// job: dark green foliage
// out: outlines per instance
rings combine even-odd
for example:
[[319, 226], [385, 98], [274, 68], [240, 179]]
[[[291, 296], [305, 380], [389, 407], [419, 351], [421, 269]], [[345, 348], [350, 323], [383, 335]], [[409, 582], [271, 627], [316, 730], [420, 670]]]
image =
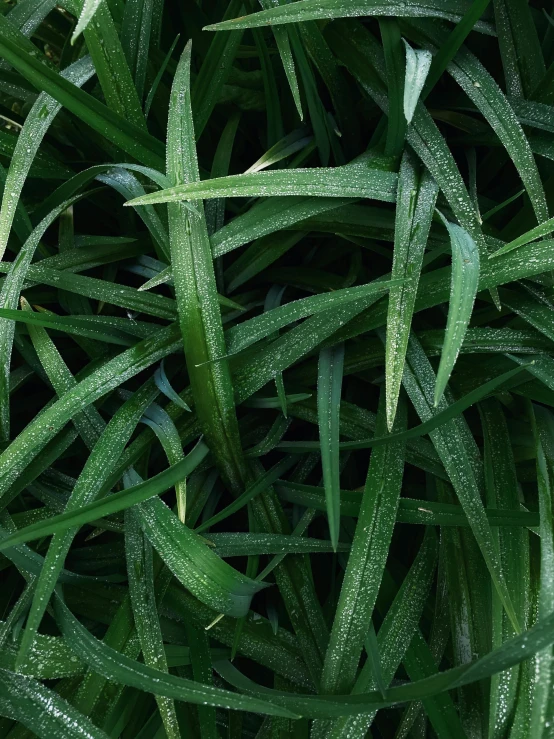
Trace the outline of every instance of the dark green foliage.
[[535, 0], [128, 0], [9, 0], [0, 15], [0, 564], [0, 738], [172, 739], [346, 739], [418, 737], [496, 739], [548, 739], [554, 735], [554, 33], [553, 4]]

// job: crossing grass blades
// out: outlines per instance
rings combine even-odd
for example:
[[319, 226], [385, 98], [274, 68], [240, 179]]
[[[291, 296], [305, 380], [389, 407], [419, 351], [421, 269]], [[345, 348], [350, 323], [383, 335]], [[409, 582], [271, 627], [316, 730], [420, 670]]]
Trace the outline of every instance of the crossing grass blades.
[[554, 727], [554, 26], [552, 3], [539, 0], [138, 0], [8, 0], [0, 16], [0, 562], [0, 736], [10, 739], [185, 739], [361, 739], [424, 738], [549, 739]]

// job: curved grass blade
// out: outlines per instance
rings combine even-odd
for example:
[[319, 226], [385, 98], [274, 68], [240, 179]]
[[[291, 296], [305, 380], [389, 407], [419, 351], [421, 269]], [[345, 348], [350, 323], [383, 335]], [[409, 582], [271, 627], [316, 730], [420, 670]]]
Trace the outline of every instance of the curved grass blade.
[[5, 550], [22, 543], [70, 529], [75, 526], [81, 526], [114, 513], [124, 510], [166, 491], [193, 471], [201, 463], [208, 453], [208, 448], [200, 441], [196, 446], [182, 461], [149, 479], [124, 490], [86, 505], [78, 510], [56, 515], [45, 521], [40, 521], [6, 536], [0, 542], [0, 550]]
[[478, 248], [473, 240], [466, 230], [455, 224], [449, 222], [443, 217], [444, 224], [450, 236], [452, 252], [452, 278], [448, 317], [443, 347], [437, 377], [434, 399], [435, 406], [437, 406], [443, 394], [461, 348], [465, 334], [471, 318], [474, 303], [478, 288], [480, 265]]
[[48, 94], [103, 136], [145, 165], [158, 169], [163, 168], [163, 145], [148, 133], [129, 122], [90, 95], [81, 90], [27, 52], [11, 39], [5, 28], [1, 27], [0, 32], [0, 56], [10, 63], [26, 79], [40, 91]]
[[159, 368], [155, 371], [154, 379], [157, 387], [164, 395], [180, 407], [189, 412], [192, 410], [190, 408], [182, 399], [173, 388], [170, 383], [165, 372], [164, 365], [164, 361], [162, 361]]
[[[65, 515], [80, 511], [97, 497], [108, 477], [112, 467], [118, 460], [137, 425], [144, 410], [157, 394], [150, 381], [140, 389], [127, 403], [122, 406], [102, 433], [102, 429], [77, 481], [65, 508]], [[45, 563], [38, 580], [18, 658], [18, 664], [23, 664], [36, 634], [72, 542], [78, 531], [77, 527], [58, 532], [53, 528], [54, 535], [45, 558]]]
[[[0, 259], [3, 257], [22, 189], [34, 159], [45, 135], [62, 106], [44, 92], [38, 98], [29, 112], [17, 140], [6, 178], [0, 211]], [[93, 75], [94, 71], [90, 58], [85, 57], [69, 67], [61, 73], [62, 77], [74, 85], [80, 87]]]
[[225, 335], [229, 354], [235, 354], [245, 349], [258, 341], [271, 335], [275, 331], [299, 320], [326, 310], [337, 308], [359, 299], [388, 291], [402, 284], [402, 280], [390, 281], [389, 282], [377, 280], [368, 284], [334, 291], [331, 293], [316, 295], [294, 301], [272, 309], [262, 314], [230, 328]]
[[298, 712], [302, 715], [317, 718], [335, 718], [340, 716], [361, 714], [407, 701], [420, 700], [488, 678], [501, 671], [520, 663], [551, 644], [554, 637], [554, 614], [550, 614], [542, 623], [538, 623], [526, 632], [515, 637], [483, 657], [468, 664], [447, 670], [409, 684], [390, 688], [384, 700], [378, 691], [367, 692], [361, 695], [325, 696], [311, 697], [282, 693], [257, 685], [246, 678], [228, 663], [216, 663], [216, 668], [229, 683], [250, 694], [271, 698], [273, 702]]
[[295, 718], [297, 714], [266, 701], [253, 698], [164, 673], [124, 656], [93, 637], [77, 620], [58, 595], [55, 601], [55, 609], [56, 617], [68, 646], [84, 661], [109, 679], [149, 692], [154, 688], [154, 692], [176, 700], [189, 702], [194, 704], [220, 706], [228, 709]]
[[216, 31], [229, 29], [262, 27], [268, 24], [275, 25], [316, 20], [363, 16], [414, 17], [435, 17], [458, 22], [461, 16], [460, 12], [468, 3], [460, 3], [455, 0], [426, 0], [424, 5], [416, 0], [406, 0], [402, 2], [384, 2], [380, 0], [355, 0], [347, 4], [340, 0], [300, 0], [300, 1], [258, 12], [251, 15], [206, 26], [204, 30]]
[[257, 196], [292, 196], [305, 195], [315, 197], [358, 198], [370, 198], [390, 202], [394, 201], [397, 177], [395, 173], [378, 170], [360, 163], [356, 163], [334, 168], [294, 169], [262, 171], [224, 177], [179, 185], [128, 201], [126, 205], [131, 206], [178, 202], [184, 200], [197, 200], [213, 198]]
[[171, 326], [158, 332], [157, 336], [143, 341], [112, 359], [89, 375], [32, 421], [28, 425], [0, 456], [0, 490], [4, 493], [27, 466], [49, 442], [53, 435], [62, 429], [74, 415], [104, 395], [169, 354], [178, 350], [180, 344], [178, 327]]
[[252, 596], [267, 585], [246, 577], [225, 563], [202, 541], [200, 537], [185, 526], [158, 497], [138, 506], [138, 513], [141, 527], [160, 556], [179, 581], [200, 600], [213, 608], [216, 612], [238, 618], [248, 613]]
[[55, 692], [34, 679], [0, 668], [0, 712], [25, 726], [36, 735], [53, 739], [60, 736], [68, 737], [68, 739], [107, 739], [107, 734], [96, 726], [86, 717]]
[[411, 154], [405, 152], [400, 167], [396, 214], [394, 255], [391, 275], [393, 280], [400, 279], [403, 283], [390, 287], [387, 323], [385, 369], [386, 367], [387, 424], [389, 429], [393, 426], [401, 384], [406, 352], [423, 259], [438, 191], [437, 185], [427, 171], [419, 176]]
[[[12, 263], [0, 290], [0, 305], [4, 309], [15, 310], [27, 271], [34, 254], [35, 250], [47, 229], [71, 202], [67, 202], [50, 213], [32, 232], [21, 248], [17, 257]], [[0, 438], [4, 441], [8, 441], [10, 437], [10, 416], [9, 379], [15, 323], [10, 320], [0, 320], [0, 355], [2, 359], [2, 366], [0, 370]]]

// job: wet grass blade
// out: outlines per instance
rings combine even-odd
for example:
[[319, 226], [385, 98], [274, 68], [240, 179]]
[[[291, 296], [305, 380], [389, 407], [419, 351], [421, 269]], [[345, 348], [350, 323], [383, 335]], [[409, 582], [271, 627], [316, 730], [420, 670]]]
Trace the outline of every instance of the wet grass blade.
[[424, 6], [416, 0], [410, 0], [403, 2], [384, 3], [380, 0], [363, 0], [346, 4], [341, 0], [301, 0], [290, 7], [283, 6], [276, 7], [241, 18], [221, 22], [212, 26], [207, 26], [206, 30], [222, 30], [236, 28], [250, 28], [264, 26], [269, 23], [273, 25], [315, 20], [374, 15], [382, 15], [394, 17], [437, 17], [457, 21], [460, 17], [460, 4], [449, 0], [442, 2], [436, 0], [428, 1]]
[[473, 307], [478, 288], [480, 265], [478, 248], [469, 234], [459, 226], [443, 219], [451, 240], [452, 258], [452, 278], [448, 317], [443, 347], [439, 367], [437, 373], [434, 401], [437, 406], [444, 391], [457, 358], [472, 315]]
[[[179, 204], [169, 203], [168, 213], [173, 274], [186, 359], [196, 410], [207, 441], [224, 476], [236, 491], [242, 487], [246, 476], [234, 406], [233, 389], [226, 361], [211, 363], [225, 354], [225, 348], [210, 245], [204, 214], [201, 205], [198, 215], [191, 215]], [[173, 85], [169, 124], [168, 149], [168, 174], [175, 185], [199, 180], [190, 98], [189, 78], [191, 48], [189, 44], [183, 54]]]
[[[328, 693], [343, 693], [352, 689], [365, 639], [371, 622], [372, 613], [378, 593], [395, 522], [404, 465], [402, 441], [382, 447], [372, 454], [352, 546], [337, 608], [323, 670], [322, 691]], [[385, 399], [383, 393], [376, 429], [381, 432], [386, 425]], [[401, 429], [405, 422], [405, 414], [402, 408], [395, 428]], [[335, 498], [339, 501], [338, 491]]]
[[339, 420], [344, 354], [344, 345], [340, 345], [321, 350], [319, 357], [317, 397], [319, 429], [323, 476], [326, 494], [327, 514], [331, 540], [335, 551], [338, 543], [340, 524], [340, 496], [339, 437]]
[[438, 192], [436, 184], [427, 173], [420, 174], [411, 155], [405, 152], [402, 161], [399, 176], [395, 230], [395, 239], [393, 263], [391, 275], [394, 279], [402, 279], [403, 283], [390, 289], [387, 321], [386, 358], [387, 425], [391, 429], [394, 421], [404, 367], [404, 363], [423, 258]]

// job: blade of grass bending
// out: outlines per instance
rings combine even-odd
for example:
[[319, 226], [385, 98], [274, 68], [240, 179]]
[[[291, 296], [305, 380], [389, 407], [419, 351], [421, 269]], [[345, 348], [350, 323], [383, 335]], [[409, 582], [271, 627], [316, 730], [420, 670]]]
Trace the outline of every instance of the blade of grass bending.
[[[442, 461], [459, 500], [463, 507], [490, 574], [492, 581], [509, 619], [516, 633], [520, 633], [520, 626], [505, 581], [499, 556], [481, 499], [480, 485], [471, 451], [465, 442], [468, 432], [464, 419], [456, 418], [429, 434]], [[421, 419], [425, 421], [448, 406], [447, 400], [441, 399], [436, 409], [432, 398], [433, 388], [436, 382], [431, 365], [413, 334], [408, 347], [407, 364], [403, 380], [404, 386]]]
[[[77, 386], [77, 381], [71, 373], [47, 332], [43, 327], [29, 325], [29, 332], [33, 346], [44, 370], [58, 397], [62, 396]], [[72, 416], [72, 420], [79, 434], [87, 447], [91, 450], [104, 428], [104, 421], [93, 404]], [[31, 312], [33, 310], [26, 300], [22, 296], [21, 301], [22, 310]]]
[[[168, 212], [173, 275], [186, 360], [196, 411], [207, 443], [222, 474], [232, 490], [239, 491], [244, 485], [246, 474], [234, 405], [233, 388], [227, 362], [210, 362], [226, 353], [210, 244], [203, 208], [199, 205], [198, 215], [187, 213], [180, 204], [169, 203]], [[190, 62], [191, 48], [190, 43], [183, 52], [172, 87], [167, 146], [168, 175], [174, 185], [199, 180], [199, 175], [190, 102]]]
[[436, 408], [443, 394], [461, 348], [471, 317], [474, 303], [478, 288], [480, 267], [479, 250], [469, 233], [463, 228], [446, 220], [441, 214], [443, 222], [450, 236], [452, 253], [452, 273], [451, 290], [447, 323], [436, 383], [434, 398]]
[[210, 705], [265, 714], [295, 718], [297, 714], [266, 701], [253, 698], [165, 673], [128, 658], [98, 640], [83, 627], [71, 613], [58, 595], [55, 601], [55, 614], [67, 644], [81, 659], [111, 680], [135, 687], [148, 693], [154, 692], [176, 700], [189, 702], [198, 705]]
[[138, 512], [142, 529], [160, 556], [179, 581], [199, 599], [217, 612], [239, 618], [248, 612], [252, 596], [267, 585], [246, 577], [224, 562], [204, 543], [200, 537], [183, 524], [158, 497], [138, 505]]
[[52, 737], [63, 736], [69, 739], [107, 739], [108, 735], [100, 729], [89, 719], [77, 710], [55, 692], [34, 679], [0, 668], [0, 684], [2, 688], [0, 698], [0, 712], [27, 727], [33, 734]]
[[[156, 610], [156, 602], [154, 586], [154, 573], [152, 548], [140, 528], [138, 514], [132, 507], [125, 512], [125, 548], [130, 598], [133, 611], [134, 622], [139, 638], [145, 664], [164, 673], [168, 673], [168, 668], [158, 614]], [[180, 739], [180, 731], [173, 701], [169, 698], [156, 695], [156, 699], [168, 739]]]
[[[42, 93], [37, 99], [27, 116], [24, 124], [18, 136], [17, 141], [6, 178], [0, 213], [0, 259], [3, 257], [22, 189], [40, 145], [52, 122], [62, 106], [46, 93]], [[95, 73], [90, 58], [85, 57], [61, 72], [60, 76], [76, 86], [80, 87]]]
[[[55, 220], [71, 203], [66, 202], [49, 214], [32, 232], [21, 248], [17, 257], [11, 264], [7, 275], [0, 290], [0, 307], [7, 309], [16, 309], [27, 271], [36, 249], [46, 230]], [[15, 322], [10, 320], [0, 320], [0, 357], [2, 357], [2, 366], [0, 370], [0, 438], [4, 441], [10, 440], [10, 419], [9, 378], [11, 362], [13, 340], [15, 329]]]
[[[74, 487], [65, 508], [65, 515], [80, 511], [98, 496], [113, 466], [118, 460], [136, 427], [144, 410], [158, 393], [152, 382], [148, 382], [128, 401], [119, 409], [98, 439], [92, 450]], [[72, 543], [78, 531], [78, 526], [57, 532], [53, 529], [54, 534], [47, 552], [44, 566], [39, 577], [18, 657], [18, 663], [23, 665], [41, 621]]]
[[[141, 421], [147, 425], [154, 431], [163, 448], [170, 465], [178, 464], [184, 458], [183, 445], [179, 436], [179, 433], [173, 421], [167, 412], [155, 403], [153, 403], [146, 408], [142, 417]], [[177, 507], [177, 514], [181, 522], [184, 523], [186, 516], [186, 490], [187, 492], [186, 479], [176, 482], [175, 488]]]
[[183, 461], [169, 468], [163, 472], [139, 484], [86, 505], [78, 510], [56, 515], [47, 520], [32, 524], [5, 537], [0, 542], [0, 550], [5, 550], [20, 543], [51, 535], [74, 527], [83, 525], [117, 512], [124, 510], [166, 491], [178, 481], [189, 474], [201, 463], [208, 453], [208, 448], [200, 441]]
[[[404, 467], [404, 451], [402, 441], [386, 445], [373, 452], [366, 480], [355, 533], [338, 603], [324, 666], [321, 691], [325, 693], [345, 693], [352, 689], [364, 643], [370, 624], [389, 549], [396, 518]], [[385, 396], [382, 392], [376, 428], [377, 433], [384, 431], [386, 424]], [[395, 431], [405, 427], [406, 417], [405, 409], [401, 409]], [[340, 491], [336, 490], [336, 498], [338, 503]]]
[[383, 0], [356, 0], [347, 4], [342, 0], [301, 0], [294, 3], [257, 12], [253, 14], [207, 26], [203, 30], [217, 31], [238, 28], [250, 28], [301, 22], [304, 21], [363, 16], [416, 17], [434, 17], [457, 22], [460, 18], [460, 3], [455, 0], [428, 0], [424, 6], [417, 0], [406, 0], [402, 2], [383, 2]]
[[320, 718], [335, 718], [339, 716], [355, 715], [413, 700], [421, 700], [489, 677], [529, 658], [539, 651], [551, 645], [554, 639], [554, 614], [550, 614], [542, 623], [538, 623], [530, 629], [505, 643], [485, 656], [471, 663], [440, 672], [416, 682], [390, 688], [385, 699], [376, 691], [366, 692], [362, 695], [325, 696], [317, 697], [283, 694], [258, 685], [246, 678], [228, 663], [217, 663], [216, 668], [229, 683], [249, 694], [271, 698], [272, 702], [298, 712], [307, 717]]
[[173, 325], [162, 330], [154, 337], [146, 339], [130, 349], [125, 351], [96, 370], [30, 422], [26, 427], [0, 456], [0, 490], [4, 493], [30, 463], [48, 443], [55, 433], [59, 432], [74, 415], [93, 402], [169, 354], [178, 350], [180, 346], [179, 329]]
[[294, 196], [305, 195], [313, 197], [369, 198], [390, 202], [395, 200], [397, 177], [395, 173], [379, 170], [358, 162], [333, 168], [315, 168], [260, 171], [183, 184], [136, 198], [127, 202], [125, 206], [149, 205], [159, 203], [171, 203], [186, 200], [197, 200], [213, 198], [257, 196]]
[[427, 171], [419, 176], [412, 155], [405, 151], [400, 167], [395, 229], [395, 240], [391, 278], [404, 281], [399, 285], [391, 286], [389, 293], [389, 301], [387, 318], [386, 355], [385, 361], [387, 402], [387, 423], [389, 430], [393, 426], [400, 389], [408, 340], [424, 254], [439, 188]]
[[340, 528], [340, 482], [339, 429], [340, 404], [342, 388], [344, 353], [344, 344], [322, 349], [319, 355], [317, 391], [318, 420], [322, 466], [327, 508], [327, 515], [331, 541], [335, 550], [338, 544]]
[[94, 98], [66, 80], [14, 43], [0, 22], [0, 56], [10, 63], [26, 79], [40, 91], [47, 93], [92, 128], [124, 151], [144, 164], [161, 170], [163, 166], [163, 145], [159, 141], [125, 119]]
[[377, 295], [381, 292], [389, 291], [403, 284], [403, 279], [391, 281], [376, 280], [367, 284], [333, 291], [296, 300], [274, 308], [228, 329], [225, 335], [229, 354], [235, 354], [247, 348], [256, 342], [271, 335], [275, 331], [299, 320], [326, 310], [337, 308], [366, 296]]
[[[532, 204], [538, 223], [548, 219], [548, 208], [544, 188], [529, 143], [513, 109], [494, 80], [474, 55], [466, 47], [461, 47], [456, 55], [455, 59], [448, 67], [448, 71], [472, 101], [476, 105], [495, 132], [508, 152], [524, 184]], [[444, 41], [444, 34], [438, 32], [425, 21], [415, 21], [414, 27], [422, 30], [425, 37], [430, 39], [434, 45]]]
[[[541, 553], [540, 560], [540, 587], [538, 597], [538, 622], [546, 618], [554, 609], [554, 589], [553, 585], [554, 561], [554, 517], [552, 507], [552, 494], [554, 474], [554, 420], [549, 410], [540, 406], [533, 406], [533, 421], [535, 441], [540, 518]], [[537, 658], [535, 687], [533, 692], [530, 731], [529, 735], [535, 739], [548, 736], [548, 726], [551, 719], [549, 713], [551, 700], [554, 656], [552, 646], [538, 653]]]

